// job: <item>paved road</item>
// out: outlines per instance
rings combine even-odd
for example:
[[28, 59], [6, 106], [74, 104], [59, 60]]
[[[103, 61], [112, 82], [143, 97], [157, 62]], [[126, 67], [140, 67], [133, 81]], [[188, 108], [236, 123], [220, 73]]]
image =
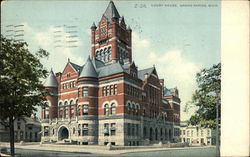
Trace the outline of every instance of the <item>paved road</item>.
[[139, 152], [125, 153], [117, 155], [113, 155], [109, 154], [107, 155], [97, 154], [86, 152], [69, 152], [49, 151], [40, 150], [20, 149], [16, 149], [16, 153], [17, 153], [19, 157], [83, 157], [93, 156], [98, 157], [98, 156], [105, 157], [125, 156], [140, 157], [140, 156], [147, 157], [159, 157], [157, 156], [164, 157], [211, 157], [215, 157], [216, 155], [215, 148], [213, 147], [206, 147], [202, 148], [183, 149], [179, 150], [167, 150], [155, 151]]

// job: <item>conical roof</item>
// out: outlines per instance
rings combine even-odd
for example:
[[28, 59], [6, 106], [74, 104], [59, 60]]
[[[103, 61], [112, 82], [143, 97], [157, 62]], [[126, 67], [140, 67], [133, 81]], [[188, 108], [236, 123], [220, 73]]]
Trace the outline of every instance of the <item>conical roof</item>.
[[120, 16], [113, 2], [114, 1], [110, 1], [110, 2], [106, 10], [103, 15], [106, 17], [109, 22], [111, 22], [113, 17], [114, 17], [119, 19], [120, 17]]
[[58, 84], [56, 78], [52, 69], [51, 70], [48, 77], [47, 78], [44, 84], [45, 87], [58, 87]]
[[90, 57], [87, 59], [87, 61], [84, 66], [80, 74], [79, 78], [87, 77], [91, 77], [96, 78], [98, 77], [98, 75], [95, 69], [94, 65], [93, 65], [91, 60]]

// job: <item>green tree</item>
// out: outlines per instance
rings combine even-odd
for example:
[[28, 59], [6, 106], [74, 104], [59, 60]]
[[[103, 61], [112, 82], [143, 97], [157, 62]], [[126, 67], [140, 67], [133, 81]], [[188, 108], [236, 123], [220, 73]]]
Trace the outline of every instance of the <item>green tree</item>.
[[8, 122], [10, 133], [10, 140], [11, 154], [13, 157], [15, 153], [14, 144], [14, 127], [13, 123], [15, 118], [24, 115], [29, 116], [36, 111], [35, 105], [41, 105], [44, 100], [47, 93], [44, 89], [41, 78], [45, 78], [48, 72], [44, 68], [40, 61], [40, 59], [48, 56], [50, 54], [46, 51], [40, 48], [34, 55], [29, 51], [27, 47], [27, 43], [23, 42], [16, 42], [13, 40], [7, 39], [1, 34], [1, 38], [0, 51], [1, 49], [0, 58], [0, 96], [0, 120]]
[[[198, 107], [194, 115], [192, 115], [188, 123], [192, 125], [196, 125], [200, 124], [200, 125], [214, 129], [216, 128], [216, 115], [217, 111], [219, 112], [218, 117], [220, 117], [221, 91], [221, 63], [214, 65], [210, 68], [206, 69], [202, 69], [196, 76], [196, 81], [198, 85], [198, 89], [193, 93], [192, 100], [188, 103]], [[218, 110], [217, 109], [218, 106]]]

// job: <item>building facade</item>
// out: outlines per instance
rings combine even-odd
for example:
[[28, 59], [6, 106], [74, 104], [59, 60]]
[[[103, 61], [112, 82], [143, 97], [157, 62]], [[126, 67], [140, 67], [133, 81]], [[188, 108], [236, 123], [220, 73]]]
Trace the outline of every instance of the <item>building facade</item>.
[[[19, 141], [30, 142], [40, 142], [41, 140], [41, 124], [39, 120], [35, 117], [31, 117], [21, 116], [14, 120], [14, 126], [15, 142], [21, 142]], [[10, 140], [9, 131], [9, 127], [4, 126], [1, 122], [0, 125], [0, 141], [3, 142], [9, 142]]]
[[181, 142], [190, 144], [191, 145], [216, 145], [216, 130], [214, 130], [210, 128], [206, 128], [199, 126], [191, 126], [186, 124], [188, 123], [184, 122], [181, 122], [180, 129], [180, 138]]
[[163, 142], [174, 142], [179, 140], [178, 135], [173, 132], [179, 129], [180, 117], [180, 100], [177, 88], [171, 89], [165, 88], [163, 79], [159, 79], [155, 66], [139, 71], [132, 58], [132, 31], [130, 27], [126, 25], [124, 17], [120, 16], [113, 2], [111, 1], [105, 11], [98, 25], [93, 24], [91, 27], [91, 55], [83, 66], [77, 65], [68, 60], [63, 72], [59, 72], [55, 74], [51, 71], [44, 85], [50, 93], [45, 104], [42, 108], [42, 142], [68, 142], [82, 144], [94, 144], [105, 145], [108, 143], [115, 145], [142, 145]]

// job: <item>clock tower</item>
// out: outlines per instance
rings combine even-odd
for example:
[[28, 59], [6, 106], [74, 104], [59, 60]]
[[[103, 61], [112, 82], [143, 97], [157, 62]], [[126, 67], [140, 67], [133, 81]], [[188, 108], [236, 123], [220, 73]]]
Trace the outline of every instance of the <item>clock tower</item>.
[[91, 47], [92, 59], [96, 59], [108, 64], [118, 61], [122, 64], [129, 61], [130, 63], [132, 60], [131, 39], [132, 31], [128, 25], [128, 28], [125, 22], [124, 17], [120, 17], [120, 16], [112, 0], [110, 2], [99, 23], [97, 27], [94, 22], [91, 28]]

